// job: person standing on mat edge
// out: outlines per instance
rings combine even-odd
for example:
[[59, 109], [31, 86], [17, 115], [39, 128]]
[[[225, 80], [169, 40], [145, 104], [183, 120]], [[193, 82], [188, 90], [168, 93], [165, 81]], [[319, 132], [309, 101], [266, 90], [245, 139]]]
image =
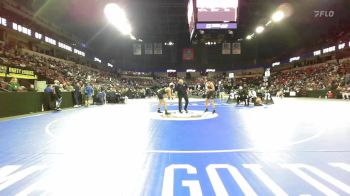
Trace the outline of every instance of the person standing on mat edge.
[[206, 89], [206, 97], [205, 108], [206, 106], [205, 112], [206, 112], [210, 111], [208, 109], [209, 102], [210, 102], [213, 109], [213, 114], [216, 113], [215, 100], [214, 101], [215, 97], [215, 86], [213, 82], [209, 79], [204, 80], [207, 82], [205, 83]]
[[90, 106], [90, 102], [93, 101], [94, 90], [92, 86], [91, 87], [90, 83], [87, 83], [87, 84], [84, 91], [85, 91], [86, 98], [85, 102], [85, 106], [88, 107]]
[[76, 82], [74, 86], [74, 92], [73, 92], [75, 104], [74, 107], [77, 108], [75, 107], [80, 107], [81, 103], [80, 99], [81, 95], [81, 89], [80, 82]]
[[185, 105], [184, 109], [187, 114], [188, 112], [187, 108], [188, 106], [189, 101], [188, 98], [188, 93], [189, 89], [187, 84], [181, 79], [179, 79], [177, 84], [175, 90], [177, 93], [179, 101], [178, 103], [179, 105], [179, 112], [182, 113], [182, 100], [184, 97], [185, 101]]
[[62, 98], [62, 94], [60, 82], [57, 80], [55, 80], [54, 83], [53, 93], [55, 100], [56, 105], [55, 110], [57, 111], [61, 111]]
[[161, 105], [165, 106], [164, 107], [165, 113], [166, 115], [170, 115], [170, 113], [168, 113], [167, 108], [167, 104], [164, 98], [164, 95], [166, 95], [168, 99], [173, 98], [173, 93], [172, 93], [174, 88], [174, 84], [170, 82], [169, 87], [165, 87], [158, 90], [157, 92], [157, 96], [159, 100], [158, 109], [157, 113], [162, 113], [160, 109]]

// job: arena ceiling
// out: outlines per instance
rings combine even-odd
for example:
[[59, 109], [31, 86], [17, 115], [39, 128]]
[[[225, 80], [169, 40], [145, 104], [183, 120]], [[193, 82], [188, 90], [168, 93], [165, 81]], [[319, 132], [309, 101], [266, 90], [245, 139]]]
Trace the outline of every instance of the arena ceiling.
[[[19, 4], [26, 7], [34, 12], [36, 17], [41, 17], [46, 19], [54, 24], [75, 35], [82, 39], [88, 47], [104, 54], [113, 55], [116, 51], [131, 41], [122, 36], [114, 29], [109, 25], [103, 14], [103, 8], [107, 3], [114, 2], [125, 8], [128, 17], [133, 27], [133, 32], [137, 37], [147, 41], [170, 41], [180, 42], [184, 45], [189, 45], [189, 37], [187, 21], [187, 0], [12, 0]], [[239, 0], [239, 20], [238, 28], [232, 39], [245, 38], [246, 35], [253, 32], [257, 25], [266, 21], [277, 7], [283, 3], [289, 3], [293, 9], [293, 14], [287, 19], [280, 24], [276, 25], [260, 36], [259, 43], [262, 48], [260, 54], [263, 57], [269, 57], [278, 55], [290, 52], [298, 48], [308, 44], [315, 44], [320, 37], [332, 29], [349, 24], [350, 13], [348, 9], [350, 6], [349, 0], [288, 0], [284, 1], [278, 0]], [[315, 10], [335, 11], [335, 16], [331, 18], [324, 17], [320, 18], [316, 18], [314, 14]], [[251, 40], [253, 44], [256, 41]]]

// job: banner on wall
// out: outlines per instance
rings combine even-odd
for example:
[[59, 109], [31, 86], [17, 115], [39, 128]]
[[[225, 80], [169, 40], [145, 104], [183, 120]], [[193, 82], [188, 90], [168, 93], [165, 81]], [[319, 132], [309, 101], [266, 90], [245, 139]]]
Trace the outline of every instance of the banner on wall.
[[182, 57], [183, 61], [190, 61], [194, 60], [194, 52], [193, 48], [186, 48], [182, 50], [184, 51], [183, 52]]
[[0, 77], [5, 77], [7, 72], [7, 67], [5, 66], [0, 65]]
[[225, 55], [231, 54], [231, 43], [223, 43], [222, 46], [222, 54]]
[[154, 54], [157, 55], [161, 55], [162, 53], [162, 43], [154, 43]]
[[18, 68], [8, 67], [8, 72], [6, 76], [11, 78], [13, 77], [23, 79], [37, 79], [37, 77], [34, 72], [35, 71], [23, 69], [22, 68]]
[[239, 43], [232, 43], [232, 54], [241, 54], [241, 44]]
[[136, 43], [134, 44], [133, 45], [133, 55], [142, 55], [142, 51], [141, 44], [140, 43]]
[[145, 46], [145, 54], [148, 55], [152, 55], [153, 53], [153, 44], [151, 43], [146, 43]]

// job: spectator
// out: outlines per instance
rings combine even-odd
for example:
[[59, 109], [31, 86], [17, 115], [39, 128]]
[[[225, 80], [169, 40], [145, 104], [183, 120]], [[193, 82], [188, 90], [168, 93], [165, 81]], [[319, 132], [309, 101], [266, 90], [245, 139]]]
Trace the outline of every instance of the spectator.
[[5, 91], [9, 91], [7, 90], [8, 88], [8, 83], [5, 82], [4, 79], [0, 78], [0, 90]]
[[49, 84], [44, 90], [45, 97], [44, 98], [44, 110], [49, 110], [51, 107], [51, 102], [53, 95], [54, 90], [52, 86], [52, 85]]
[[334, 93], [333, 95], [332, 91], [328, 91], [327, 94], [326, 98], [330, 99], [333, 98], [334, 98]]
[[84, 91], [86, 96], [85, 105], [86, 106], [88, 107], [92, 101], [92, 98], [94, 94], [94, 90], [92, 86], [91, 87], [90, 83], [88, 83], [85, 88]]
[[102, 88], [101, 87], [97, 95], [97, 103], [98, 105], [102, 105], [106, 104], [106, 94], [104, 89]]
[[61, 87], [59, 82], [60, 81], [56, 80], [54, 82], [54, 87], [53, 94], [55, 99], [56, 105], [55, 104], [56, 108], [55, 106], [56, 111], [61, 111], [61, 105], [63, 100], [62, 95]]
[[45, 93], [52, 93], [53, 91], [52, 85], [48, 84], [50, 85], [47, 85], [47, 86], [44, 90]]
[[81, 87], [79, 82], [76, 82], [74, 86], [74, 90], [73, 94], [75, 103], [74, 107], [80, 107], [81, 105]]
[[20, 84], [18, 82], [17, 78], [12, 78], [8, 85], [8, 90], [11, 92], [16, 92], [20, 90]]

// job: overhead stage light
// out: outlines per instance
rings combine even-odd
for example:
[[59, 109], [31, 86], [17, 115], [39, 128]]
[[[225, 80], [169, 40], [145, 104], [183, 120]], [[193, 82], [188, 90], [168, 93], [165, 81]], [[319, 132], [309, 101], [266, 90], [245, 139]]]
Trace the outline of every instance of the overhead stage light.
[[131, 27], [129, 23], [125, 13], [123, 9], [118, 6], [118, 5], [114, 3], [111, 3], [106, 5], [104, 11], [105, 15], [111, 24], [117, 28], [122, 34], [127, 35], [131, 35]]
[[256, 33], [260, 34], [261, 33], [264, 31], [264, 27], [262, 26], [258, 26], [256, 29]]
[[251, 34], [250, 36], [249, 34], [246, 38], [247, 40], [251, 40], [252, 38]]
[[285, 15], [283, 11], [276, 11], [272, 16], [272, 20], [275, 22], [279, 22], [284, 19]]

